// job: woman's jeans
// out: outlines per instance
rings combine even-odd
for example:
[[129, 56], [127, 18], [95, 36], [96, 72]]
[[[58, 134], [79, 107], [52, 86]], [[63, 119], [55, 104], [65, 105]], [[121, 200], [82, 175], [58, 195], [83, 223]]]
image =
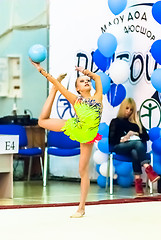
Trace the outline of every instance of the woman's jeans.
[[131, 157], [133, 169], [135, 175], [140, 175], [142, 172], [141, 166], [146, 163], [150, 163], [150, 160], [146, 160], [146, 149], [145, 144], [140, 141], [136, 140], [133, 140], [129, 141], [115, 145], [114, 150], [115, 153], [117, 154], [124, 155], [128, 157]]

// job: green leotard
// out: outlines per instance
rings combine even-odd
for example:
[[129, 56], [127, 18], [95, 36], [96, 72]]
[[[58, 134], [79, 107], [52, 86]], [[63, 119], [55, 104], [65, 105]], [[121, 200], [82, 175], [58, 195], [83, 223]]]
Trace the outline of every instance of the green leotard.
[[68, 119], [65, 124], [62, 130], [67, 135], [71, 138], [69, 139], [75, 140], [81, 143], [84, 143], [93, 142], [96, 140], [100, 140], [101, 138], [99, 134], [97, 134], [98, 132], [98, 128], [100, 123], [102, 111], [102, 104], [90, 99], [86, 99], [82, 97], [78, 97], [74, 105], [74, 108], [76, 113], [76, 117]]

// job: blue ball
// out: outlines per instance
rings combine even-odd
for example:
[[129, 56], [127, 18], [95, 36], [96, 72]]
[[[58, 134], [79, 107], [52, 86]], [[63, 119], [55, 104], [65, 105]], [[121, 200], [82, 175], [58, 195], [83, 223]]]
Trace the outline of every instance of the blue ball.
[[28, 54], [30, 58], [31, 58], [33, 62], [39, 63], [45, 60], [47, 56], [47, 51], [45, 47], [43, 45], [39, 44], [36, 44], [32, 46], [29, 50]]
[[155, 20], [160, 24], [161, 24], [161, 1], [158, 1], [154, 4], [153, 5], [152, 10], [152, 14]]
[[117, 15], [121, 13], [126, 7], [127, 3], [127, 0], [108, 0], [108, 4], [110, 9], [113, 14]]
[[99, 175], [97, 179], [97, 183], [101, 188], [105, 188], [106, 186], [106, 177], [105, 177], [101, 175]]
[[102, 55], [103, 54], [106, 57], [113, 57], [111, 56], [115, 53], [117, 46], [117, 40], [115, 36], [113, 34], [109, 33], [102, 33], [97, 42], [98, 48], [98, 49]]
[[150, 129], [149, 132], [149, 137], [152, 142], [160, 137], [161, 137], [161, 129], [158, 127], [154, 127]]
[[154, 70], [151, 76], [151, 83], [155, 89], [159, 92], [161, 92], [161, 69], [158, 69]]
[[122, 187], [127, 188], [131, 186], [133, 183], [134, 179], [135, 178], [131, 175], [126, 177], [124, 176], [119, 176], [117, 180], [117, 183]]

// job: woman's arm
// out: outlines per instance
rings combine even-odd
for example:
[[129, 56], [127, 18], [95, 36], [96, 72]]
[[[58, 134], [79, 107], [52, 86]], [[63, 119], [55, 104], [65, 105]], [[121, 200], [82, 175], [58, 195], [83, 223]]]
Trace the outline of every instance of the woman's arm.
[[102, 102], [102, 85], [100, 76], [88, 70], [83, 68], [84, 67], [76, 67], [76, 70], [81, 72], [85, 75], [86, 75], [95, 81], [95, 86], [96, 90], [95, 91], [94, 98], [97, 99], [98, 102]]
[[47, 78], [47, 80], [54, 84], [54, 86], [55, 86], [57, 90], [59, 90], [62, 95], [63, 95], [73, 106], [77, 98], [77, 96], [69, 91], [56, 79], [51, 75], [44, 70], [41, 66], [40, 63], [37, 63], [33, 62], [30, 58], [31, 62], [40, 73]]

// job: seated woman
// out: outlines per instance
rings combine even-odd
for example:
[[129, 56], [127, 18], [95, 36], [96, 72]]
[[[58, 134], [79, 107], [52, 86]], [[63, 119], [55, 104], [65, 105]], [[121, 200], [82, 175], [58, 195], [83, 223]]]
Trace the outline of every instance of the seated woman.
[[137, 195], [144, 195], [142, 184], [141, 173], [142, 175], [142, 166], [144, 167], [148, 177], [152, 183], [153, 182], [158, 181], [160, 177], [153, 170], [152, 166], [148, 163], [151, 161], [146, 159], [146, 143], [149, 139], [146, 129], [142, 126], [139, 120], [136, 109], [136, 105], [135, 101], [131, 98], [125, 98], [121, 104], [116, 118], [111, 121], [109, 128], [109, 140], [110, 150], [116, 153], [121, 155], [130, 156], [132, 160], [133, 171], [135, 178], [135, 187]]

